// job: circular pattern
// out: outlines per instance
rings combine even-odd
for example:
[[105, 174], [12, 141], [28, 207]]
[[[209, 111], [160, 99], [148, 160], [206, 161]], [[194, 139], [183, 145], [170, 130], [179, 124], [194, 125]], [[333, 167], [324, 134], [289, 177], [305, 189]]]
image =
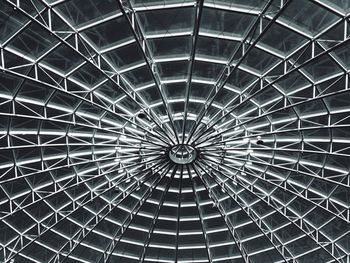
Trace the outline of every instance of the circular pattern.
[[189, 164], [193, 162], [196, 158], [197, 156], [197, 152], [195, 148], [190, 145], [183, 144], [179, 144], [172, 147], [170, 149], [168, 154], [171, 161], [177, 164]]
[[277, 262], [300, 263], [348, 263], [350, 251], [350, 162], [350, 103], [349, 72], [350, 68], [349, 1], [309, 0], [270, 1], [182, 0], [54, 0], [18, 1], [2, 0], [0, 8], [0, 262], [92, 262], [179, 262], [264, 263]]

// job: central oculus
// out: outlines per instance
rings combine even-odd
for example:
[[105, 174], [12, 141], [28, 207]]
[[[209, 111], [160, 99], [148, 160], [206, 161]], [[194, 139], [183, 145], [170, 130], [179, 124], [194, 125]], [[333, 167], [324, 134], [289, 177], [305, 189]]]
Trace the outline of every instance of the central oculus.
[[169, 157], [171, 161], [177, 164], [187, 164], [191, 163], [195, 160], [197, 156], [197, 152], [195, 148], [193, 146], [185, 144], [180, 144], [172, 147], [169, 151]]

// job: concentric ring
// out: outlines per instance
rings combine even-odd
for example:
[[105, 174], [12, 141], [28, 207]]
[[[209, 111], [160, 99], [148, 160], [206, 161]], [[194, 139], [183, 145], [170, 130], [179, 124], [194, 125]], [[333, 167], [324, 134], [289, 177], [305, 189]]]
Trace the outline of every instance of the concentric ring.
[[350, 60], [349, 1], [311, 0], [231, 0], [143, 0], [0, 0], [0, 262], [87, 262], [178, 262], [265, 263], [276, 262], [301, 263], [350, 262], [350, 162], [350, 90], [349, 86]]

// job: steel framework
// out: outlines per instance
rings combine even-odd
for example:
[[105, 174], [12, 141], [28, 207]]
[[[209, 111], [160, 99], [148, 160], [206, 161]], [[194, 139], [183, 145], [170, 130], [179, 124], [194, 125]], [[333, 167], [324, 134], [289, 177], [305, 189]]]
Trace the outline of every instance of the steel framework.
[[[329, 262], [350, 263], [350, 92], [349, 85], [350, 63], [350, 1], [321, 0], [98, 0], [0, 0], [0, 262], [124, 262], [258, 262], [318, 263]], [[189, 145], [196, 154], [195, 160], [174, 163], [169, 156], [169, 150], [185, 148], [178, 145]]]

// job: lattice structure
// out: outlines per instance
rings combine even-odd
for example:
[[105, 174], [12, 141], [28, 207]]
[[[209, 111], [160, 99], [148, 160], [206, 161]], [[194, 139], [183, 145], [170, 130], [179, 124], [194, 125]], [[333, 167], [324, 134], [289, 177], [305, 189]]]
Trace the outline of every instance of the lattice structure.
[[255, 262], [322, 263], [329, 262], [350, 263], [350, 97], [349, 82], [350, 60], [350, 0], [33, 0], [0, 0], [0, 262], [183, 262]]

